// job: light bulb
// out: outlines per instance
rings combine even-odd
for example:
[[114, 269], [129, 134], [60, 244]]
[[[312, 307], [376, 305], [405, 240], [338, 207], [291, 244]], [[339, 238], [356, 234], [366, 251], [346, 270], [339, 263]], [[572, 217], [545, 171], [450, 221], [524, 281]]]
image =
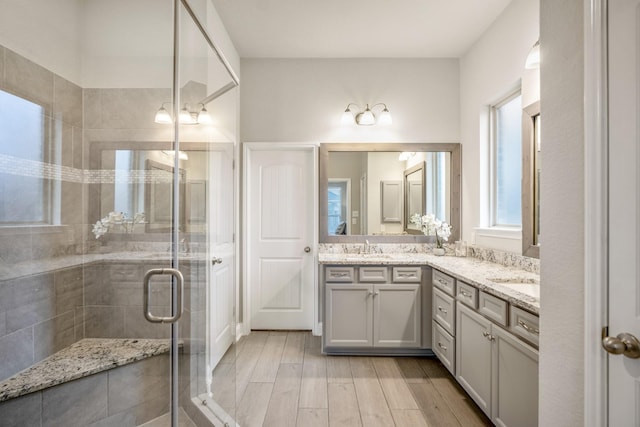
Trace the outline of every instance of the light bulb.
[[341, 119], [341, 124], [344, 125], [350, 125], [354, 124], [354, 117], [352, 112], [351, 112], [348, 107], [342, 114]]
[[201, 124], [209, 125], [213, 123], [212, 117], [203, 105], [203, 106], [197, 117], [197, 122]]
[[538, 40], [532, 48], [529, 53], [526, 59], [525, 68], [528, 69], [535, 69], [540, 67], [541, 58], [540, 51], [540, 45]]
[[182, 124], [194, 124], [197, 122], [196, 121], [187, 108], [187, 107], [186, 103], [185, 105], [179, 114], [179, 122]]
[[171, 116], [168, 111], [163, 107], [165, 106], [161, 106], [161, 107], [157, 112], [155, 116], [155, 123], [164, 124], [171, 124], [173, 121]]
[[381, 114], [379, 115], [378, 120], [378, 124], [383, 125], [391, 125], [392, 123], [392, 118], [390, 113], [388, 109], [385, 107]]
[[359, 125], [371, 125], [375, 124], [375, 117], [373, 113], [369, 108], [367, 104], [365, 111], [361, 113], [356, 116], [356, 120]]

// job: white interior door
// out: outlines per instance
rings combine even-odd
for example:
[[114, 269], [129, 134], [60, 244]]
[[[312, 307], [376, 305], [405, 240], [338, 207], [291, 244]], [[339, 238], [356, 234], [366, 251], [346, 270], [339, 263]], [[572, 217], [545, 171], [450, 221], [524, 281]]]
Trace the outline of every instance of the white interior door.
[[[609, 0], [609, 151], [609, 237], [609, 336], [614, 337], [624, 332], [640, 337], [640, 210], [639, 182], [640, 104], [640, 0]], [[609, 376], [608, 399], [609, 426], [640, 426], [640, 360], [618, 355], [608, 354]]]
[[251, 329], [295, 329], [308, 330], [313, 329], [314, 301], [314, 228], [316, 212], [314, 200], [315, 147], [293, 148], [270, 145], [268, 149], [251, 149], [245, 158], [247, 185], [245, 208], [247, 213], [247, 236], [245, 280], [248, 284]]
[[234, 341], [235, 331], [234, 306], [235, 294], [235, 259], [234, 230], [235, 218], [233, 156], [235, 150], [232, 143], [226, 144], [217, 144], [209, 151], [209, 173], [210, 177], [208, 190], [209, 238], [208, 253], [209, 277], [207, 290], [208, 336], [207, 342], [208, 350], [208, 367], [207, 372], [211, 372]]

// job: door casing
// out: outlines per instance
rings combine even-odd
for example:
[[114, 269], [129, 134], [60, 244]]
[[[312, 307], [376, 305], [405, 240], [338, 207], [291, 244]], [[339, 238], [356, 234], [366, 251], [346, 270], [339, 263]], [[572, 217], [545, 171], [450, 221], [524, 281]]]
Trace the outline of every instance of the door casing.
[[585, 184], [585, 260], [584, 343], [584, 417], [585, 427], [607, 426], [608, 416], [608, 387], [607, 354], [601, 349], [602, 329], [608, 322], [608, 180], [607, 75], [607, 0], [584, 0], [585, 55], [584, 70]]

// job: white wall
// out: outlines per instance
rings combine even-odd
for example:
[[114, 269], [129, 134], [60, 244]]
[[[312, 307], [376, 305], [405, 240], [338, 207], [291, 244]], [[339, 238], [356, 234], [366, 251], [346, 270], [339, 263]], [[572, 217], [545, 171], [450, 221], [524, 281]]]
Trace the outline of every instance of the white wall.
[[0, 43], [24, 57], [78, 85], [81, 85], [80, 21], [82, 0], [31, 0], [27, 1], [0, 1]]
[[462, 166], [462, 239], [480, 246], [521, 253], [522, 248], [521, 238], [511, 239], [477, 237], [474, 227], [489, 225], [488, 210], [488, 181], [489, 177], [488, 162], [489, 149], [488, 142], [488, 106], [518, 87], [522, 80], [523, 90], [523, 107], [539, 98], [538, 71], [525, 73], [524, 65], [528, 52], [539, 37], [539, 0], [513, 0], [487, 31], [460, 60], [460, 71]]
[[[242, 141], [337, 142], [459, 142], [459, 80], [457, 59], [242, 59], [241, 134]], [[383, 102], [387, 104], [395, 123], [389, 127], [375, 126], [370, 127], [346, 126], [340, 125], [340, 117], [349, 102], [361, 104]]]
[[584, 371], [584, 159], [583, 69], [584, 65], [583, 0], [541, 0], [541, 39], [542, 55], [541, 82], [541, 107], [544, 123], [541, 136], [545, 146], [541, 152], [544, 171], [541, 177], [541, 228], [546, 236], [541, 249], [541, 286], [540, 385], [540, 426], [583, 426]]

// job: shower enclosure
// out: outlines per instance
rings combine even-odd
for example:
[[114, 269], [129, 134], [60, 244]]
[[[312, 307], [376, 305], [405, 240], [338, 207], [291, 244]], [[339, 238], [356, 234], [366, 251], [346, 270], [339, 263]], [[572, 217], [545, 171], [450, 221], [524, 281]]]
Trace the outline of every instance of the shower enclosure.
[[235, 249], [237, 175], [235, 171], [238, 79], [212, 36], [216, 14], [208, 0], [31, 0], [2, 2], [0, 6], [0, 418], [9, 425], [179, 425], [232, 425], [235, 417]]

